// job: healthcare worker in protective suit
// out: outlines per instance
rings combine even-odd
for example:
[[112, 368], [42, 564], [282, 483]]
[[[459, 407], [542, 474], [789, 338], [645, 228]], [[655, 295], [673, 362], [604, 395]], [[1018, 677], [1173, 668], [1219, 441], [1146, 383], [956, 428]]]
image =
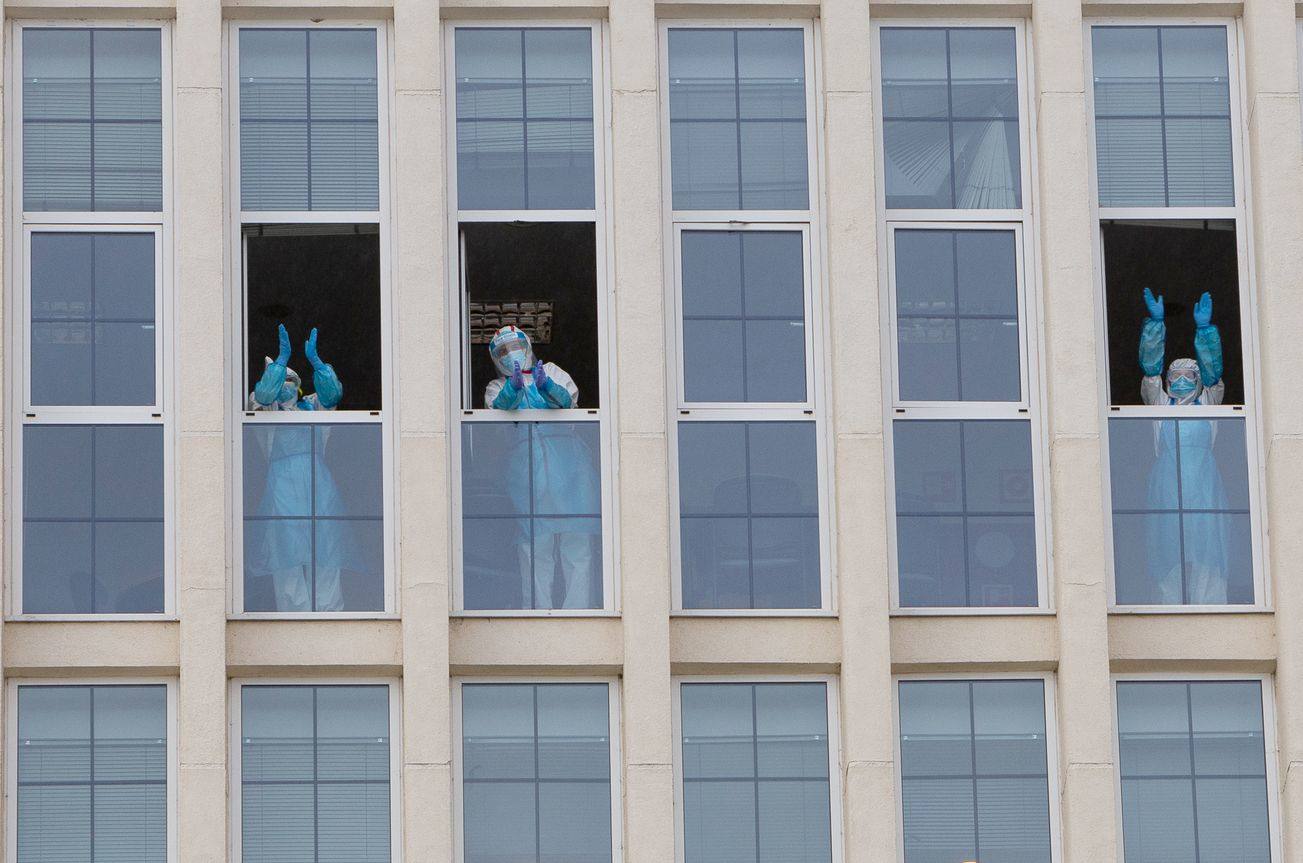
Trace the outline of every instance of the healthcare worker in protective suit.
[[[1192, 311], [1195, 323], [1194, 358], [1174, 359], [1164, 374], [1165, 330], [1163, 298], [1146, 288], [1143, 296], [1149, 312], [1140, 337], [1139, 360], [1144, 375], [1140, 392], [1146, 406], [1217, 405], [1224, 399], [1223, 354], [1219, 330], [1212, 322], [1212, 299], [1205, 291]], [[1163, 604], [1226, 604], [1227, 598], [1229, 529], [1225, 516], [1211, 512], [1200, 514], [1194, 530], [1188, 517], [1183, 539], [1164, 529], [1165, 518], [1157, 517], [1150, 519], [1147, 544], [1148, 574], [1156, 593], [1156, 601]], [[1225, 510], [1229, 504], [1213, 448], [1216, 426], [1208, 420], [1168, 420], [1154, 422], [1155, 460], [1150, 473], [1147, 495], [1151, 508], [1170, 511], [1180, 505], [1183, 510]]]
[[[522, 427], [505, 469], [507, 491], [516, 512], [523, 515], [595, 515], [600, 513], [599, 479], [592, 450], [569, 424], [542, 422]], [[532, 537], [518, 534], [515, 540], [526, 608], [592, 608], [594, 588], [600, 577], [599, 520], [591, 519], [535, 517], [531, 521]], [[513, 326], [504, 326], [493, 337], [488, 347], [499, 376], [486, 386], [485, 406], [500, 410], [573, 408], [578, 404], [578, 388], [568, 374], [556, 365], [536, 360], [528, 334]]]
[[[305, 524], [304, 515], [327, 516], [344, 514], [343, 502], [323, 457], [328, 428], [319, 430], [310, 425], [281, 426], [268, 424], [257, 427], [256, 435], [268, 465], [263, 493], [255, 515], [264, 520], [255, 545], [245, 556], [250, 576], [272, 578], [276, 611], [336, 611], [344, 608], [340, 578], [348, 543], [347, 522], [315, 519]], [[247, 408], [254, 411], [333, 411], [342, 399], [343, 387], [332, 366], [322, 361], [317, 352], [317, 331], [314, 327], [303, 349], [313, 369], [314, 394], [303, 396], [300, 375], [288, 366], [292, 348], [284, 324], [278, 326], [279, 350], [276, 360], [266, 357], [264, 373], [248, 399]], [[315, 553], [312, 533], [315, 528]]]

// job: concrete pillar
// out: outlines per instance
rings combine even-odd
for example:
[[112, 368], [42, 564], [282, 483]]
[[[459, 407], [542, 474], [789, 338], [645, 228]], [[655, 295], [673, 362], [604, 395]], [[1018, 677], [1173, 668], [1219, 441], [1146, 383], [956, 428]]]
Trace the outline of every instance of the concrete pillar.
[[392, 277], [398, 423], [398, 510], [400, 602], [402, 617], [404, 734], [402, 752], [405, 860], [452, 860], [451, 819], [432, 816], [452, 811], [450, 687], [448, 657], [451, 558], [449, 544], [449, 450], [446, 388], [449, 384], [448, 352], [436, 348], [445, 342], [447, 282], [446, 264], [442, 42], [438, 0], [397, 0], [394, 7], [393, 177], [390, 183], [396, 254]]
[[[896, 811], [890, 651], [888, 532], [884, 495], [864, 492], [885, 487], [882, 387], [875, 367], [849, 374], [832, 374], [830, 422], [835, 469], [826, 478], [835, 494], [835, 558], [841, 642], [840, 713], [845, 863], [896, 860]], [[826, 291], [830, 370], [853, 369], [891, 347], [881, 345], [877, 202], [875, 175], [876, 136], [873, 118], [874, 99], [870, 60], [871, 33], [869, 0], [823, 0], [821, 7], [824, 220], [826, 227], [825, 284], [816, 287]]]
[[1060, 807], [1066, 863], [1101, 863], [1118, 857], [1107, 613], [1108, 595], [1105, 535], [1110, 517], [1104, 512], [1101, 423], [1104, 407], [1099, 383], [1101, 346], [1097, 344], [1095, 316], [1099, 301], [1094, 278], [1093, 239], [1099, 226], [1092, 220], [1091, 171], [1082, 20], [1079, 5], [1049, 0], [1035, 0], [1032, 9], [1031, 38], [1036, 76], [1038, 229], [1050, 443], [1050, 483], [1055, 596], [1059, 641], [1057, 693], [1060, 773]]
[[226, 158], [223, 91], [222, 14], [220, 0], [178, 0], [172, 52], [174, 83], [174, 234], [177, 337], [176, 378], [172, 411], [179, 416], [175, 463], [178, 498], [176, 529], [177, 565], [177, 610], [180, 617], [178, 717], [179, 757], [179, 838], [182, 857], [190, 863], [227, 863], [227, 831], [222, 813], [227, 812], [227, 678], [226, 674], [227, 546], [221, 525], [227, 525], [228, 469], [226, 384], [217, 359], [226, 355], [226, 312], [224, 186]]
[[608, 343], [620, 345], [620, 357], [635, 357], [638, 361], [615, 367], [618, 401], [615, 410], [618, 461], [632, 467], [615, 475], [619, 506], [621, 603], [625, 660], [623, 676], [624, 850], [627, 863], [663, 863], [674, 858], [674, 831], [669, 620], [671, 592], [667, 434], [666, 313], [664, 306], [661, 167], [659, 124], [658, 30], [653, 0], [613, 0], [610, 7], [610, 77], [613, 150], [613, 245], [609, 259], [614, 278], [613, 328]]
[[1300, 123], [1296, 6], [1287, 0], [1257, 0], [1245, 4], [1242, 20], [1246, 98], [1241, 117], [1247, 131], [1247, 212], [1251, 233], [1260, 357], [1260, 401], [1267, 473], [1267, 509], [1270, 514], [1268, 556], [1271, 565], [1277, 656], [1275, 680], [1283, 853], [1282, 860], [1303, 856], [1303, 587], [1292, 571], [1303, 552], [1303, 537], [1290, 526], [1303, 516], [1303, 500], [1296, 479], [1303, 470], [1303, 412], [1290, 371], [1291, 365], [1303, 362], [1303, 346], [1297, 336], [1303, 328], [1297, 276], [1303, 268], [1303, 132]]

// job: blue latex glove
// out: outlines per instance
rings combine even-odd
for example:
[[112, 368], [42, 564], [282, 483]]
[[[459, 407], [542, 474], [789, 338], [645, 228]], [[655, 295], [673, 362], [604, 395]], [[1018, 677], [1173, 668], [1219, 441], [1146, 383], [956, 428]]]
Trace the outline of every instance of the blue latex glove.
[[1193, 310], [1193, 316], [1197, 328], [1207, 327], [1211, 324], [1212, 310], [1212, 301], [1209, 292], [1204, 292], [1195, 306]]
[[314, 369], [313, 378], [313, 385], [319, 406], [325, 409], [332, 409], [338, 405], [342, 399], [343, 391], [342, 383], [331, 365], [321, 360], [317, 350], [318, 331], [314, 327], [304, 347], [305, 354]]
[[278, 353], [275, 361], [267, 366], [254, 391], [254, 398], [260, 405], [269, 406], [277, 401], [286, 379], [287, 367], [291, 354], [291, 347], [288, 333], [283, 324], [278, 324]]
[[[1164, 299], [1160, 294], [1157, 299], [1149, 287], [1144, 288], [1144, 301], [1148, 310], [1149, 318], [1158, 321], [1164, 320], [1165, 311], [1164, 308]], [[1203, 296], [1207, 297], [1207, 293]]]
[[[1200, 325], [1196, 331], [1194, 342], [1196, 357], [1202, 382], [1205, 387], [1210, 387], [1218, 383], [1222, 378], [1224, 369], [1223, 362], [1223, 353], [1219, 330], [1214, 324]], [[1196, 320], [1198, 320], [1198, 307], [1196, 307]]]
[[1139, 344], [1139, 361], [1143, 374], [1148, 377], [1163, 375], [1164, 365], [1165, 341], [1165, 324], [1161, 318], [1157, 319], [1150, 317], [1144, 322]]
[[545, 366], [541, 361], [537, 361], [533, 371], [533, 380], [537, 389], [548, 401], [553, 407], [563, 409], [572, 407], [570, 395], [566, 389], [549, 378], [546, 373]]
[[517, 408], [524, 394], [524, 379], [518, 362], [513, 364], [513, 372], [503, 383], [497, 395], [490, 405], [493, 409], [504, 410], [513, 410]]
[[524, 379], [520, 364], [517, 362], [513, 364], [513, 372], [509, 378], [509, 382], [514, 389], [519, 390], [524, 390]]

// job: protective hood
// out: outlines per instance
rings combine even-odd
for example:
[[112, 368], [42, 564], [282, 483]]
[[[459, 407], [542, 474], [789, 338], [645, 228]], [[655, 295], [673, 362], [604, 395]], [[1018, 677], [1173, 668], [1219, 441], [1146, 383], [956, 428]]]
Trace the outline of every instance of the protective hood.
[[[292, 368], [286, 366], [286, 379], [276, 400], [276, 404], [292, 406], [298, 402], [301, 392], [302, 381], [300, 375]], [[264, 368], [271, 366], [276, 361], [271, 358], [264, 356]]]
[[502, 376], [509, 377], [513, 372], [513, 364], [518, 362], [523, 373], [531, 370], [535, 364], [531, 341], [525, 332], [514, 326], [508, 325], [498, 330], [488, 344], [495, 367]]
[[1194, 404], [1202, 393], [1203, 387], [1199, 366], [1196, 360], [1189, 358], [1181, 358], [1175, 360], [1169, 365], [1165, 379], [1166, 393], [1175, 404], [1182, 405]]

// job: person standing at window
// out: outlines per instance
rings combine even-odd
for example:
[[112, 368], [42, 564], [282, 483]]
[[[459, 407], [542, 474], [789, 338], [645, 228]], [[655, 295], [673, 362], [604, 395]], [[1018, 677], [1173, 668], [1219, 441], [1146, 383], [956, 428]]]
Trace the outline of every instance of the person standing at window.
[[[1146, 405], [1220, 405], [1224, 392], [1222, 347], [1218, 328], [1211, 323], [1212, 299], [1205, 291], [1192, 310], [1196, 328], [1194, 343], [1196, 358], [1174, 359], [1163, 376], [1166, 329], [1163, 298], [1145, 287], [1144, 298], [1149, 313], [1140, 338], [1139, 358], [1144, 376], [1140, 389]], [[1149, 476], [1148, 503], [1157, 511], [1177, 504], [1213, 513], [1223, 512], [1230, 506], [1213, 449], [1217, 431], [1211, 421], [1163, 420], [1154, 423], [1156, 460]], [[1229, 527], [1225, 515], [1214, 516], [1204, 521], [1204, 530], [1187, 532], [1183, 540], [1184, 556], [1157, 519], [1151, 520], [1147, 542], [1149, 572], [1163, 603], [1183, 603], [1183, 582], [1188, 582], [1189, 602], [1203, 604], [1225, 604], [1227, 597]]]

